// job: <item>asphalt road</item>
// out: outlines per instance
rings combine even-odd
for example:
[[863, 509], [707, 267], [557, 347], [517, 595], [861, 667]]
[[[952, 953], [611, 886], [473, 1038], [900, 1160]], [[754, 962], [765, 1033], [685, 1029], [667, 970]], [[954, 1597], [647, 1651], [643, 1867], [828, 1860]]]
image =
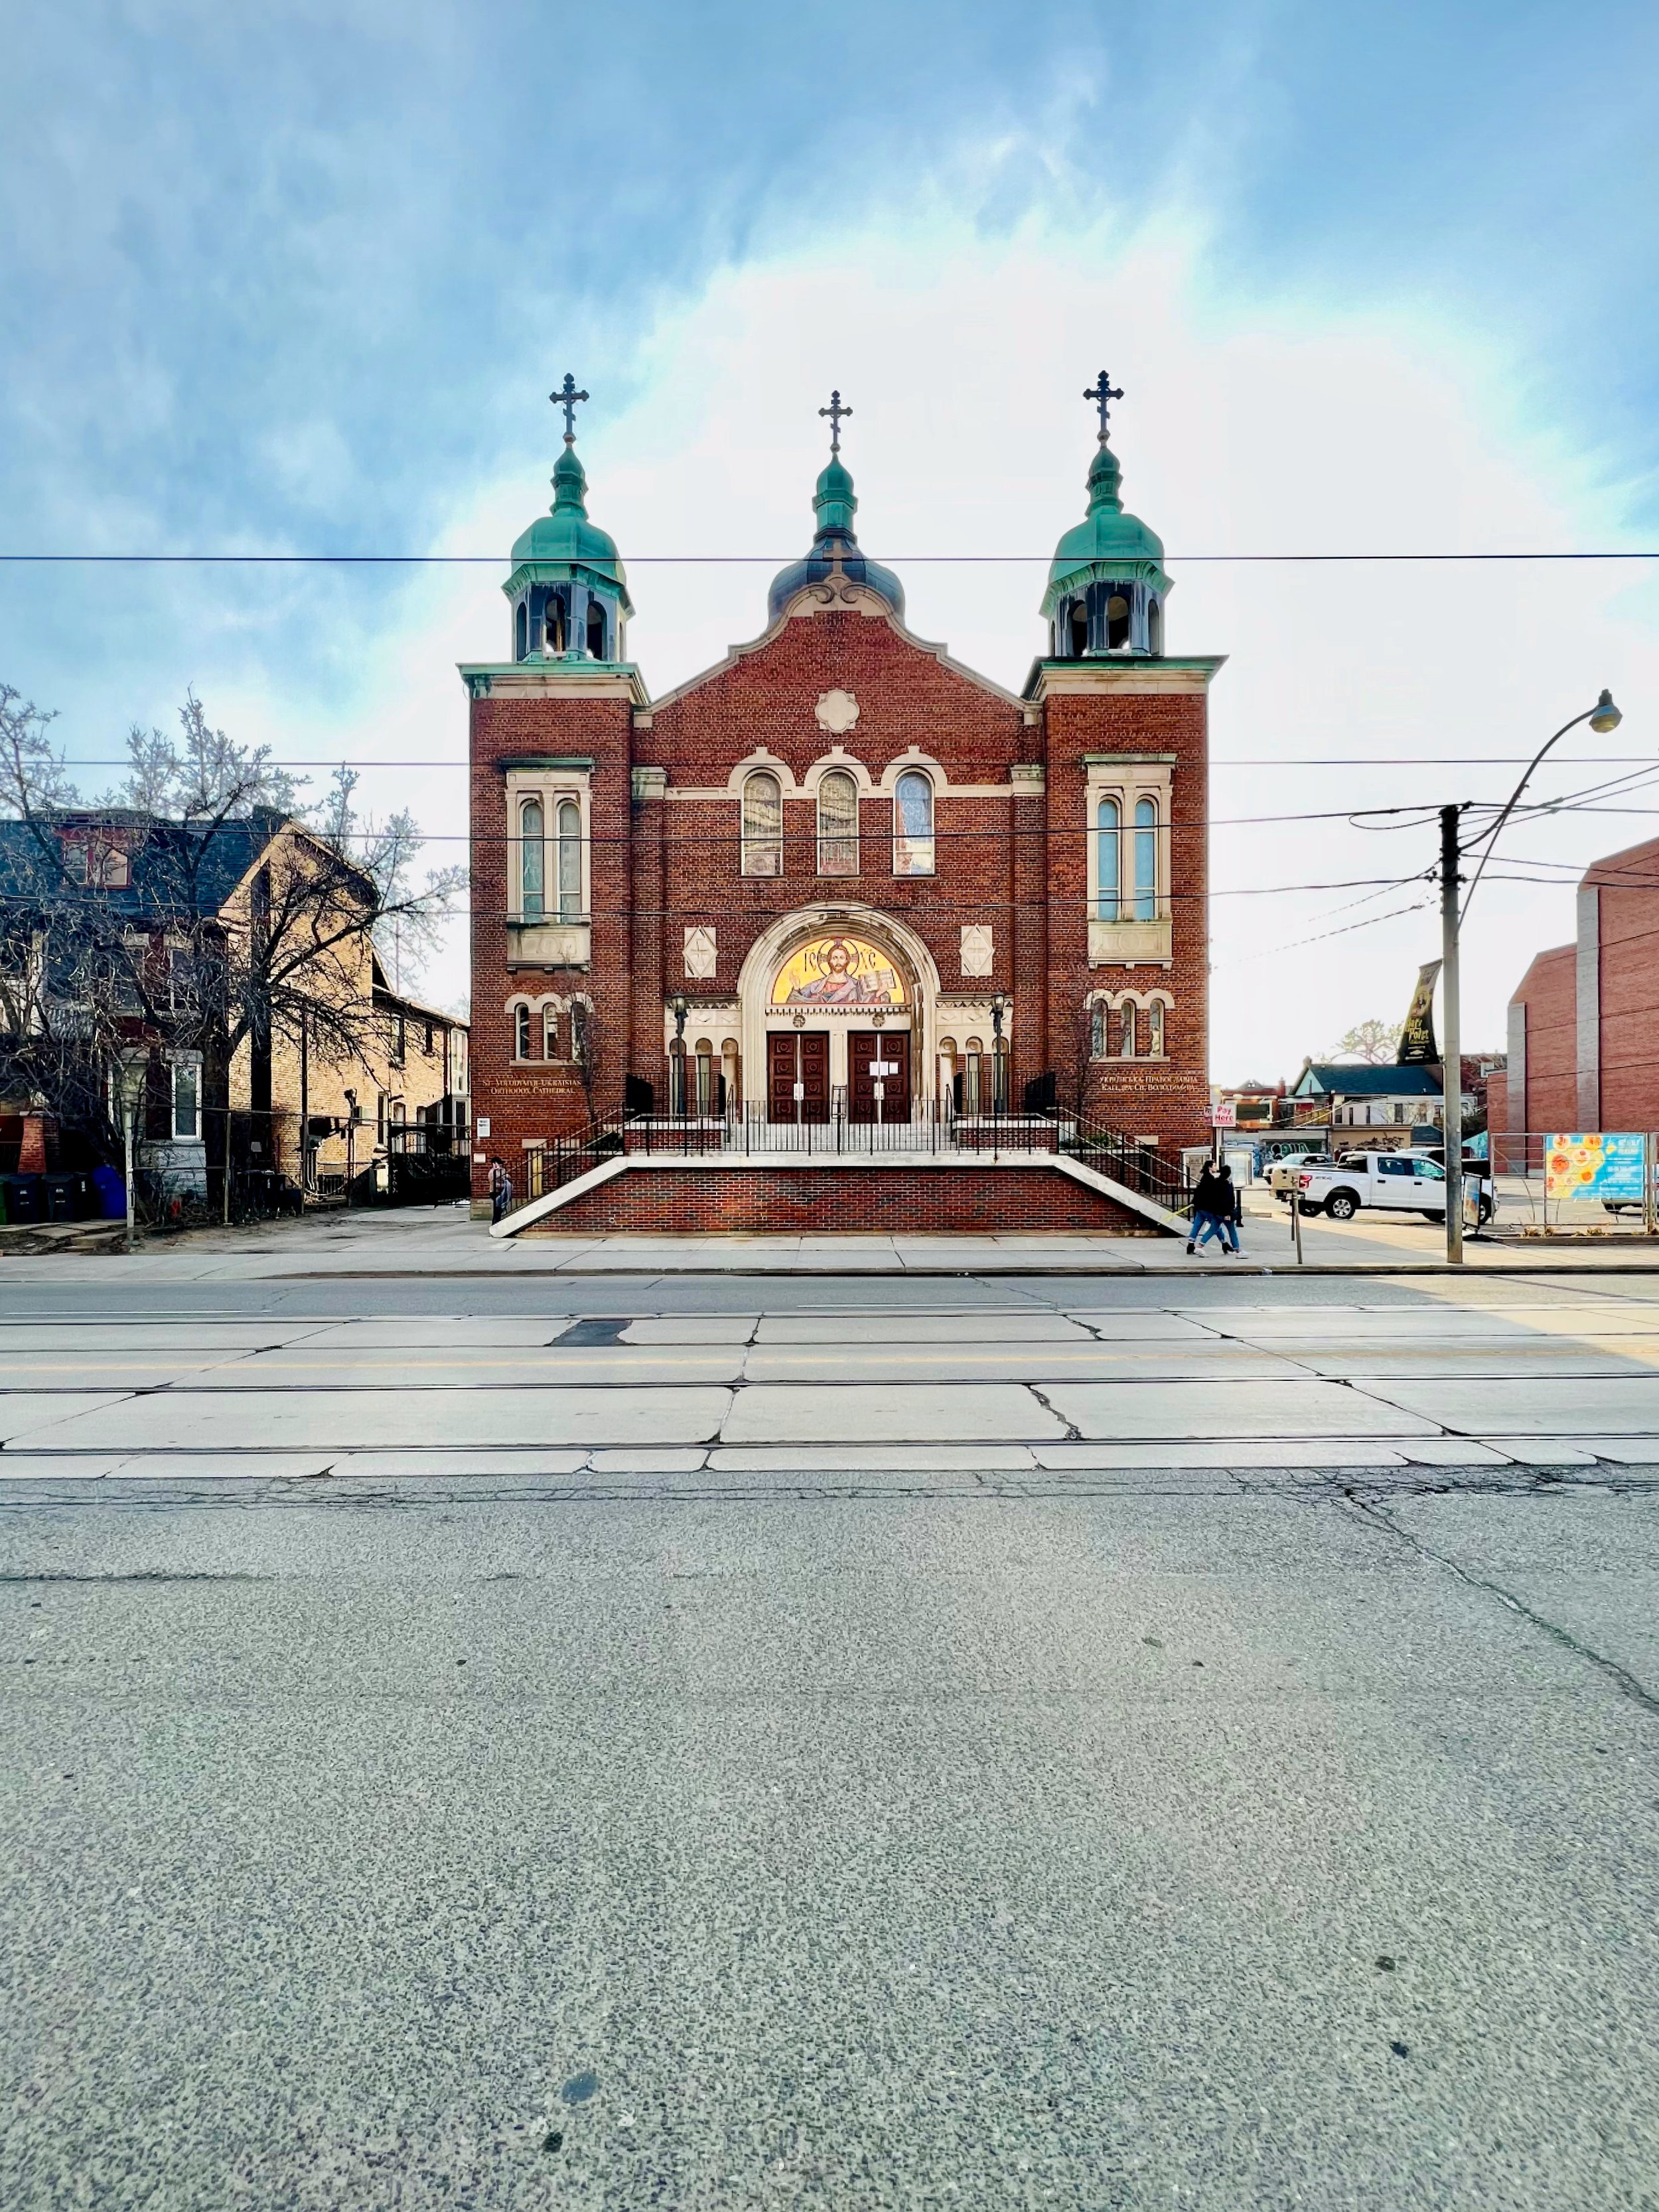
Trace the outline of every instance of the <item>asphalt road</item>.
[[[0, 1401], [47, 1411], [0, 1451], [0, 2205], [34, 2208], [818, 2207], [1632, 2207], [1659, 2205], [1659, 1884], [1653, 1840], [1659, 1796], [1659, 1306], [1640, 1282], [1315, 1285], [746, 1281], [168, 1285], [146, 1311], [66, 1274], [0, 1297]], [[629, 1409], [693, 1391], [793, 1410], [793, 1443], [528, 1444], [591, 1398]], [[1036, 1409], [1010, 1442], [950, 1441], [951, 1409], [1000, 1389]], [[905, 1440], [868, 1409], [917, 1404], [930, 1393], [947, 1441]], [[398, 1452], [338, 1445], [347, 1415], [404, 1424]], [[1092, 1440], [1035, 1414], [1116, 1390]], [[1217, 1431], [1215, 1408], [1255, 1391], [1293, 1410]], [[852, 1392], [866, 1401], [857, 1452], [844, 1443]], [[282, 1418], [323, 1439], [279, 1451]]]

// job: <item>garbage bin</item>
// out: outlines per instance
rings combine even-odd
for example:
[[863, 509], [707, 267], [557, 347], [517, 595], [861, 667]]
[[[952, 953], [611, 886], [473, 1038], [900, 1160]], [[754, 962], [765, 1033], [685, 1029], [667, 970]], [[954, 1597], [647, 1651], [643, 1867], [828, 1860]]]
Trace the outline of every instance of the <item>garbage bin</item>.
[[0, 1217], [7, 1226], [18, 1226], [34, 1223], [41, 1218], [38, 1176], [14, 1175], [0, 1176]]
[[94, 1202], [92, 1211], [95, 1217], [109, 1220], [125, 1219], [125, 1182], [119, 1170], [110, 1165], [100, 1165], [93, 1171], [92, 1178]]
[[75, 1203], [76, 1177], [71, 1173], [48, 1174], [41, 1179], [43, 1203], [40, 1218], [52, 1222], [70, 1222], [76, 1218]]

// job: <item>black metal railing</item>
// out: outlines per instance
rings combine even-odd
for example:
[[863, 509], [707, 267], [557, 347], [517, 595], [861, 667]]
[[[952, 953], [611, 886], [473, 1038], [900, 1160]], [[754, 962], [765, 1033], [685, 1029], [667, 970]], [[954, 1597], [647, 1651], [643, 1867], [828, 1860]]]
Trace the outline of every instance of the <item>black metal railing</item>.
[[515, 1206], [551, 1194], [608, 1159], [633, 1155], [690, 1158], [711, 1155], [808, 1158], [959, 1154], [1058, 1154], [1071, 1158], [1178, 1213], [1188, 1210], [1191, 1191], [1179, 1161], [1097, 1121], [1057, 1109], [958, 1111], [949, 1100], [915, 1102], [905, 1119], [853, 1118], [839, 1092], [815, 1116], [803, 1102], [793, 1120], [772, 1120], [762, 1104], [738, 1105], [720, 1113], [679, 1115], [617, 1115], [594, 1120], [584, 1128], [525, 1152], [523, 1186], [514, 1193]]

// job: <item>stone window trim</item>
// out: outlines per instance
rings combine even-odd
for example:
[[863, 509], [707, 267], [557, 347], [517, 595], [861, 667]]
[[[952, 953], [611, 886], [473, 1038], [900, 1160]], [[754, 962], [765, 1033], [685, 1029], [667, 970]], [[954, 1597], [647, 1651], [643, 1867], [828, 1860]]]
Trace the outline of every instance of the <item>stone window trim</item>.
[[[937, 873], [938, 809], [940, 793], [935, 773], [923, 761], [908, 759], [894, 775], [891, 786], [892, 844], [891, 872], [895, 878], [932, 877]], [[913, 824], [905, 814], [906, 788], [914, 793], [918, 786], [926, 786], [926, 829]]]
[[[547, 928], [584, 927], [590, 921], [592, 908], [592, 769], [566, 763], [556, 767], [512, 767], [505, 774], [507, 830], [507, 892], [509, 924], [519, 927]], [[572, 915], [560, 912], [559, 851], [559, 808], [565, 802], [574, 802], [580, 818], [580, 913]], [[520, 827], [525, 806], [533, 801], [541, 806], [544, 859], [542, 872], [542, 912], [538, 915], [526, 914], [524, 904], [526, 852]]]
[[[512, 1048], [509, 1059], [514, 1066], [575, 1065], [574, 1045], [577, 1024], [574, 1014], [578, 1006], [590, 1015], [593, 1003], [586, 993], [568, 994], [519, 992], [507, 998], [504, 1006]], [[559, 1048], [556, 1057], [550, 1060], [541, 1048], [544, 1041], [548, 1012], [556, 1018]], [[526, 1054], [520, 1051], [520, 1012], [527, 1014], [531, 1051]]]
[[[752, 767], [743, 780], [739, 792], [739, 872], [745, 877], [781, 878], [784, 872], [784, 786], [778, 770], [769, 763]], [[763, 824], [762, 808], [769, 811], [775, 793], [777, 811], [775, 824]]]
[[[887, 761], [878, 775], [873, 775], [865, 761], [837, 744], [817, 757], [798, 778], [787, 762], [761, 744], [733, 765], [723, 785], [678, 785], [666, 781], [659, 795], [669, 800], [708, 801], [730, 798], [740, 801], [744, 783], [752, 773], [763, 769], [777, 776], [783, 801], [816, 799], [818, 781], [830, 769], [841, 769], [853, 775], [859, 785], [860, 799], [892, 797], [898, 778], [908, 769], [921, 769], [932, 778], [937, 797], [1010, 799], [1042, 794], [1046, 784], [1041, 764], [1014, 763], [1008, 781], [997, 783], [954, 783], [939, 758], [914, 745]], [[646, 772], [666, 778], [667, 770]]]
[[[1141, 1065], [1169, 1062], [1168, 1032], [1175, 1002], [1171, 993], [1158, 987], [1144, 991], [1097, 989], [1088, 994], [1085, 1003], [1090, 1012], [1091, 1060], [1097, 1065], [1129, 1060]], [[1113, 1014], [1128, 1014], [1134, 1024], [1129, 1034], [1134, 1048], [1127, 1053], [1114, 1048], [1111, 1031], [1115, 1026], [1109, 1018]], [[1143, 1036], [1148, 1048], [1140, 1048]]]
[[[1124, 753], [1085, 757], [1086, 912], [1091, 966], [1153, 964], [1170, 967], [1173, 961], [1171, 826], [1175, 756]], [[1146, 831], [1141, 817], [1147, 808], [1152, 809], [1151, 915], [1141, 911], [1146, 889], [1139, 860]], [[1110, 801], [1117, 809], [1111, 845], [1101, 825], [1102, 803]], [[1116, 883], [1102, 881], [1103, 857], [1115, 848]]]

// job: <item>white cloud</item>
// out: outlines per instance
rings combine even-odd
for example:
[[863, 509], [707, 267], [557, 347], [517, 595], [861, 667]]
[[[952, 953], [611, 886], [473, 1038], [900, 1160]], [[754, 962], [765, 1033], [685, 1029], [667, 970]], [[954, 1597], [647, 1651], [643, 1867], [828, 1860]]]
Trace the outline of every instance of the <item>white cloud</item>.
[[[1159, 530], [1172, 553], [1574, 548], [1621, 542], [1622, 489], [1571, 435], [1528, 416], [1523, 370], [1491, 337], [1406, 299], [1334, 311], [1306, 296], [1263, 297], [1231, 286], [1194, 220], [1086, 222], [1072, 206], [987, 241], [967, 215], [894, 215], [719, 270], [694, 298], [668, 304], [634, 361], [573, 362], [593, 394], [581, 437], [594, 514], [632, 559], [633, 650], [661, 691], [761, 629], [770, 565], [805, 549], [824, 440], [816, 411], [837, 384], [856, 410], [846, 436], [866, 550], [902, 567], [913, 629], [1016, 688], [1041, 644], [1042, 565], [927, 566], [922, 553], [1044, 554], [1082, 511], [1092, 420], [1079, 394], [1103, 361], [1126, 390], [1115, 434], [1128, 504]], [[1504, 796], [1509, 770], [1413, 764], [1464, 754], [1524, 755], [1608, 684], [1627, 714], [1618, 739], [1577, 738], [1550, 790], [1593, 780], [1571, 763], [1591, 753], [1649, 751], [1658, 675], [1651, 573], [1585, 563], [1176, 568], [1169, 648], [1230, 656], [1213, 692], [1213, 880], [1223, 889], [1406, 875], [1433, 859], [1432, 829], [1370, 835], [1335, 823], [1227, 827], [1239, 817]], [[1362, 917], [1354, 890], [1216, 900], [1212, 1064], [1218, 1078], [1288, 1073], [1361, 1017], [1402, 1013], [1416, 963], [1438, 949], [1430, 913], [1278, 955], [1272, 949]], [[351, 720], [315, 709], [316, 748], [403, 758], [460, 752], [465, 708], [453, 663], [507, 652], [507, 614], [495, 570], [459, 570], [411, 582], [398, 623], [357, 659]], [[1571, 933], [1571, 893], [1488, 882], [1468, 942], [1465, 1037], [1471, 1044], [1501, 1041], [1503, 1003], [1533, 951]], [[459, 505], [441, 545], [505, 550], [548, 495], [514, 465]], [[1579, 861], [1639, 838], [1641, 820], [1588, 817], [1514, 835], [1511, 849]], [[460, 777], [400, 772], [380, 781], [388, 804], [409, 798], [433, 826], [459, 826]], [[1382, 759], [1346, 772], [1222, 764], [1299, 756]], [[758, 566], [651, 566], [647, 553], [764, 554]], [[528, 408], [552, 380], [514, 366]], [[465, 970], [453, 960], [433, 988], [461, 988]], [[238, 734], [261, 712], [250, 694]]]

